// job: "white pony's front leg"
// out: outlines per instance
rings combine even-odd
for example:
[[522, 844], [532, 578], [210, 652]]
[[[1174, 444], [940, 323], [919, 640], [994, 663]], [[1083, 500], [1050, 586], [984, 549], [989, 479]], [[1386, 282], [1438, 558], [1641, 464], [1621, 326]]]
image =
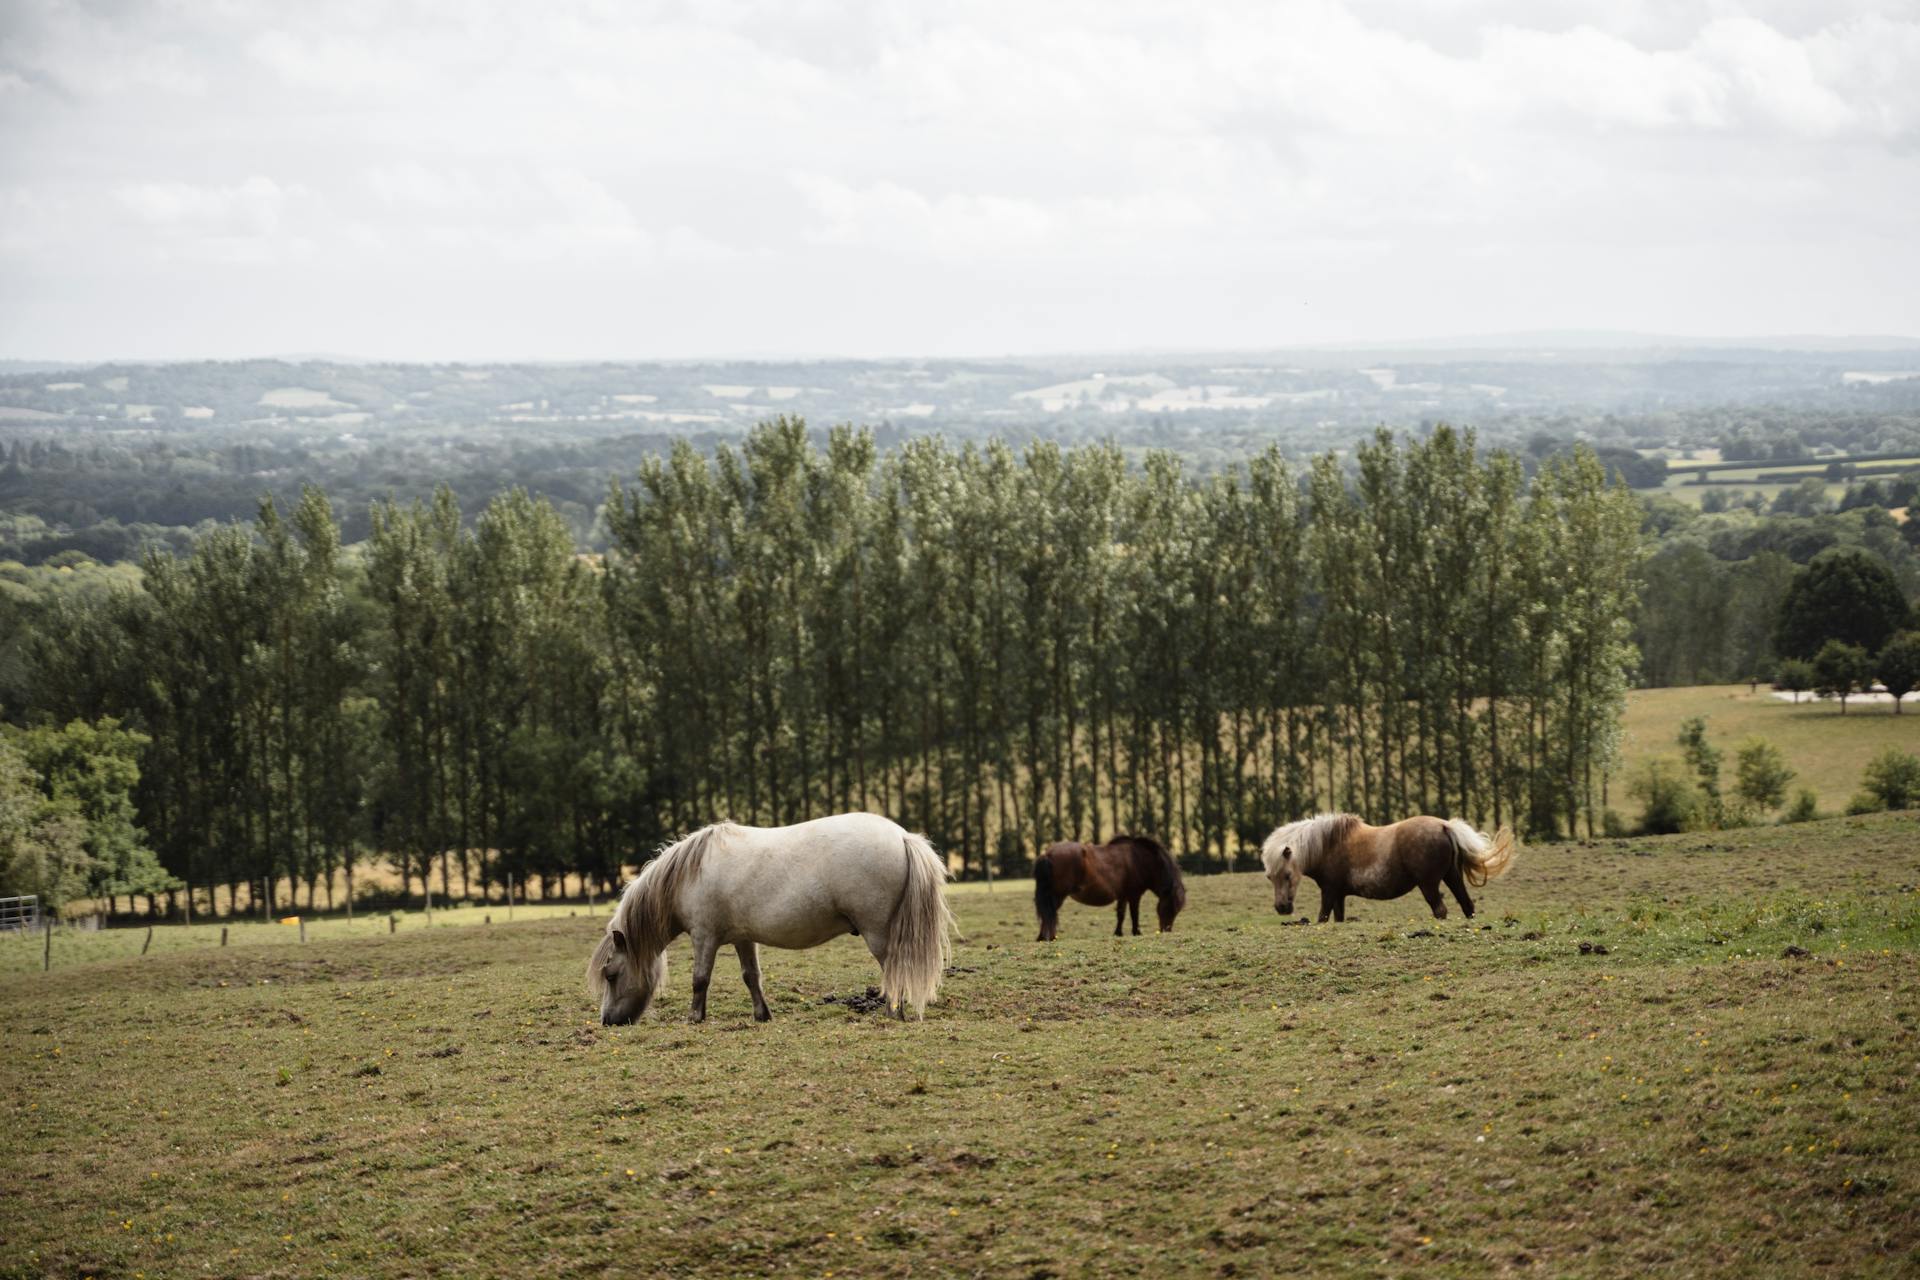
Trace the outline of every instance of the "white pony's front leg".
[[694, 954], [692, 977], [692, 1002], [688, 1022], [696, 1024], [705, 1021], [707, 994], [719, 944], [717, 938], [696, 933], [691, 940]]

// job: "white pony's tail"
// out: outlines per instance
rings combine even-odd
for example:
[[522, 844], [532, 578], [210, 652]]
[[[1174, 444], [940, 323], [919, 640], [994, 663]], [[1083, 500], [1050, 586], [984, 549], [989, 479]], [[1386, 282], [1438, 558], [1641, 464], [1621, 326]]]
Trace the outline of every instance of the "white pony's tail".
[[1518, 853], [1517, 843], [1510, 828], [1502, 826], [1491, 838], [1476, 830], [1464, 819], [1449, 819], [1447, 824], [1454, 836], [1464, 874], [1469, 884], [1479, 886], [1505, 873], [1513, 863]]
[[942, 887], [947, 877], [947, 867], [924, 836], [908, 833], [903, 841], [907, 862], [907, 880], [888, 927], [885, 956], [882, 965], [882, 996], [890, 1008], [911, 1007], [916, 1017], [924, 1016], [924, 1006], [935, 998], [948, 963], [953, 918], [945, 902]]

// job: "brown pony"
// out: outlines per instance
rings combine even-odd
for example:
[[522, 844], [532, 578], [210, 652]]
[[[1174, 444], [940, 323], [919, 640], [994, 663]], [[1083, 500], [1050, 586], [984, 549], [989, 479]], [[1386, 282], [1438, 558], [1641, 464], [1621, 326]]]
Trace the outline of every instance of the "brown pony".
[[1418, 886], [1436, 918], [1445, 919], [1448, 912], [1438, 889], [1444, 881], [1469, 919], [1475, 909], [1466, 885], [1481, 885], [1507, 871], [1517, 852], [1512, 833], [1504, 827], [1490, 838], [1461, 820], [1419, 816], [1383, 827], [1371, 827], [1352, 814], [1324, 814], [1277, 828], [1264, 842], [1261, 856], [1274, 893], [1274, 909], [1283, 916], [1292, 914], [1296, 889], [1302, 876], [1314, 879], [1322, 894], [1319, 921], [1344, 921], [1345, 898], [1350, 894], [1373, 899], [1394, 899]]
[[1121, 833], [1104, 846], [1070, 841], [1054, 843], [1037, 859], [1035, 869], [1035, 906], [1040, 924], [1039, 942], [1056, 938], [1060, 902], [1069, 897], [1092, 906], [1116, 905], [1115, 936], [1121, 936], [1123, 922], [1130, 909], [1133, 935], [1139, 935], [1139, 902], [1149, 888], [1156, 893], [1160, 932], [1168, 932], [1185, 901], [1184, 885], [1178, 865], [1158, 842], [1150, 838]]

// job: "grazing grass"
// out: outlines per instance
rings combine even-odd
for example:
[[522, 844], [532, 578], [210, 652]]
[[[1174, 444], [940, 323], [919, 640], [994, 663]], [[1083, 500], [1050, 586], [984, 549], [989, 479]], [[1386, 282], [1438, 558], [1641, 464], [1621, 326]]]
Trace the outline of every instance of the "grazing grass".
[[1696, 715], [1706, 717], [1709, 741], [1724, 749], [1723, 789], [1731, 795], [1737, 747], [1749, 737], [1762, 737], [1777, 745], [1797, 775], [1788, 789], [1814, 788], [1823, 811], [1838, 812], [1860, 787], [1866, 764], [1889, 745], [1920, 754], [1920, 709], [1909, 704], [1904, 715], [1895, 716], [1891, 704], [1853, 701], [1843, 717], [1836, 703], [1804, 701], [1797, 705], [1777, 698], [1764, 683], [1756, 693], [1746, 685], [1708, 686], [1630, 691], [1622, 724], [1622, 768], [1611, 787], [1612, 805], [1631, 821], [1639, 819], [1638, 804], [1627, 795], [1624, 780], [1632, 778], [1646, 760], [1665, 755], [1680, 756], [1675, 740], [1683, 721]]
[[688, 1027], [685, 942], [655, 1020], [601, 1029], [580, 988], [597, 920], [581, 917], [155, 952], [0, 977], [8, 1144], [0, 1155], [0, 1275], [930, 1275], [1441, 1273], [1911, 1274], [1919, 1261], [1920, 816], [1904, 814], [1733, 833], [1526, 850], [1514, 873], [1483, 890], [1479, 919], [1432, 921], [1416, 898], [1357, 906], [1344, 927], [1279, 921], [1258, 875], [1196, 878], [1176, 934], [1113, 940], [1107, 911], [1069, 906], [1060, 943], [1037, 946], [1024, 884], [960, 887], [951, 896], [965, 933], [942, 999], [918, 1025], [846, 1008], [878, 975], [857, 940], [764, 958], [774, 1023], [755, 1025], [728, 958], [720, 963], [708, 1025]]

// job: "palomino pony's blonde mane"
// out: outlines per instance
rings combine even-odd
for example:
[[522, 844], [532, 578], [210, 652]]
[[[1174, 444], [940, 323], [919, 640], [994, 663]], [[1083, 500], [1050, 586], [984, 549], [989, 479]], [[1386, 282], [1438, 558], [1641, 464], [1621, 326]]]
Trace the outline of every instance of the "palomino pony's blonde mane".
[[1362, 821], [1352, 813], [1323, 813], [1284, 825], [1273, 831], [1262, 845], [1262, 859], [1266, 870], [1270, 875], [1283, 850], [1290, 847], [1294, 850], [1297, 862], [1304, 870], [1311, 867], [1322, 852], [1346, 839]]
[[739, 830], [735, 824], [721, 821], [699, 830], [661, 850], [628, 885], [609, 922], [604, 940], [590, 959], [588, 972], [589, 988], [597, 996], [602, 990], [601, 964], [617, 930], [625, 936], [629, 958], [637, 965], [647, 965], [666, 948], [674, 933], [673, 912], [681, 893], [698, 875], [706, 855], [715, 842]]

